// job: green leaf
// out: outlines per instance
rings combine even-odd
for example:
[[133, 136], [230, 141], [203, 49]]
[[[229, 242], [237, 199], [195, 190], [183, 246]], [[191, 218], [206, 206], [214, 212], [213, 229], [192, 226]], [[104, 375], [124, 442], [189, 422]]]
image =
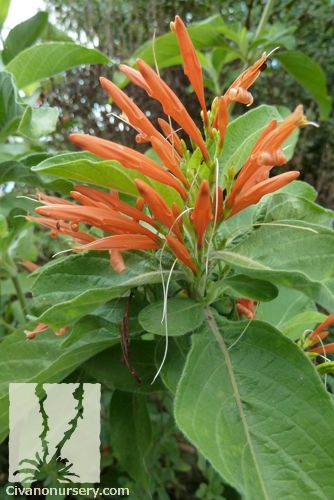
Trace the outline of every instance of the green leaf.
[[150, 481], [150, 476], [146, 461], [146, 457], [152, 444], [152, 432], [151, 423], [145, 397], [141, 395], [115, 391], [112, 397], [110, 407], [110, 444], [117, 459], [123, 467], [136, 482], [146, 489], [148, 489]]
[[54, 107], [48, 107], [32, 108], [29, 106], [27, 106], [19, 126], [18, 129], [18, 133], [29, 138], [36, 139], [43, 135], [47, 135], [53, 132], [56, 128], [59, 112], [58, 108]]
[[193, 345], [188, 357], [177, 392], [175, 404], [175, 415], [177, 424], [187, 437], [211, 463], [224, 479], [239, 491], [244, 498], [250, 499], [310, 498], [310, 491], [316, 491], [318, 497], [324, 500], [332, 496], [334, 489], [333, 479], [330, 471], [334, 464], [334, 440], [331, 423], [334, 418], [334, 407], [331, 398], [310, 362], [297, 346], [268, 324], [257, 321], [249, 323], [245, 335], [240, 335], [246, 326], [247, 322], [229, 323], [218, 320], [218, 325], [211, 325], [215, 332], [215, 339], [207, 330], [193, 337]]
[[[50, 263], [41, 270], [32, 289], [36, 307], [46, 309], [39, 318], [40, 321], [56, 328], [66, 325], [70, 325], [81, 317], [114, 298], [126, 294], [131, 288], [141, 286], [146, 284], [161, 283], [161, 273], [156, 262], [145, 257], [140, 254], [131, 253], [125, 254], [126, 271], [121, 274], [116, 273], [112, 268], [108, 259], [94, 253], [82, 255], [75, 255]], [[183, 274], [176, 271], [173, 275], [174, 280]], [[166, 276], [169, 271], [165, 271]]]
[[325, 74], [320, 65], [304, 53], [297, 51], [288, 51], [275, 55], [287, 72], [314, 97], [319, 107], [321, 119], [325, 120], [328, 119], [331, 108], [331, 99], [327, 92], [326, 78]]
[[135, 184], [135, 179], [141, 179], [151, 185], [160, 192], [167, 202], [171, 205], [174, 201], [182, 206], [182, 202], [180, 196], [174, 189], [155, 181], [151, 180], [136, 171], [123, 167], [119, 162], [112, 160], [102, 160], [93, 154], [85, 152], [79, 152], [77, 153], [67, 153], [55, 156], [44, 161], [31, 169], [35, 172], [41, 173], [93, 184], [115, 189], [123, 193], [135, 196], [139, 194]]
[[10, 31], [4, 43], [4, 48], [2, 53], [2, 57], [4, 64], [8, 64], [13, 58], [23, 50], [31, 46], [39, 37], [45, 28], [48, 21], [48, 12], [38, 12], [36, 15], [17, 25]]
[[141, 380], [139, 384], [129, 371], [128, 367], [122, 361], [122, 352], [120, 344], [116, 345], [93, 358], [84, 365], [85, 372], [98, 381], [113, 390], [115, 389], [127, 392], [136, 393], [150, 393], [163, 390], [164, 386], [158, 378], [152, 385], [152, 382], [157, 370], [154, 360], [154, 355], [156, 346], [156, 342], [145, 340], [131, 340], [129, 351], [131, 363]]
[[277, 220], [298, 220], [310, 222], [316, 224], [332, 227], [333, 224], [334, 212], [308, 200], [299, 196], [295, 196], [288, 193], [278, 192], [265, 196], [256, 207], [256, 210], [253, 217], [253, 223], [259, 222], [262, 223], [271, 222]]
[[314, 187], [309, 184], [308, 183], [303, 181], [295, 180], [282, 188], [278, 191], [277, 192], [283, 193], [287, 193], [304, 198], [305, 198], [311, 201], [315, 201], [317, 197], [317, 192]]
[[73, 39], [64, 31], [58, 28], [54, 25], [52, 23], [48, 22], [45, 27], [45, 28], [42, 33], [40, 38], [44, 41], [62, 41], [69, 42], [67, 41], [73, 42]]
[[13, 59], [9, 63], [5, 69], [14, 75], [19, 89], [37, 81], [48, 78], [54, 75], [84, 64], [106, 64], [110, 62], [109, 58], [96, 49], [91, 49], [69, 42], [50, 42], [33, 46], [22, 51]]
[[[220, 174], [221, 178], [228, 171], [230, 167], [233, 167], [234, 171], [238, 172], [247, 159], [256, 141], [263, 130], [270, 121], [274, 119], [281, 121], [284, 119], [275, 106], [262, 105], [249, 111], [230, 122], [227, 128], [223, 149], [219, 159], [220, 169]], [[292, 135], [284, 145], [289, 147], [284, 151], [288, 159], [291, 158], [296, 140], [296, 135]]]
[[[177, 297], [173, 298], [168, 298], [167, 305], [167, 320], [168, 336], [179, 336], [195, 330], [204, 322], [204, 306], [201, 304], [189, 298], [182, 298]], [[158, 302], [147, 306], [139, 313], [139, 322], [145, 331], [155, 334], [165, 336], [166, 332], [165, 322], [162, 323], [164, 304], [163, 302]]]
[[271, 301], [278, 295], [278, 291], [277, 287], [268, 281], [257, 279], [249, 276], [238, 274], [233, 276], [223, 279], [222, 284], [223, 286], [222, 291], [228, 294], [232, 292], [232, 296], [241, 297], [246, 297], [254, 300], [263, 301]]
[[78, 153], [67, 153], [55, 156], [44, 161], [32, 168], [33, 172], [56, 176], [77, 181], [91, 183], [118, 190], [124, 193], [134, 195], [138, 195], [138, 191], [133, 180], [141, 175], [124, 168], [119, 162], [111, 160], [101, 161], [101, 159], [89, 153], [83, 152]]
[[297, 290], [291, 288], [287, 288], [283, 286], [279, 286], [279, 296], [270, 302], [260, 304], [257, 310], [257, 318], [265, 321], [271, 324], [281, 331], [282, 331], [282, 326], [288, 321], [301, 313], [308, 311], [316, 311], [316, 307], [313, 301], [304, 294]]
[[5, 71], [1, 71], [0, 74], [0, 141], [6, 138], [11, 133], [15, 131], [19, 123], [24, 110], [24, 106], [18, 102], [18, 97], [16, 88], [11, 74]]
[[[56, 180], [41, 176], [31, 172], [29, 162], [27, 164], [25, 158], [20, 161], [8, 161], [0, 163], [0, 184], [5, 182], [14, 181], [19, 184], [21, 184], [44, 187], [51, 190], [62, 193], [68, 193], [73, 188], [73, 184], [64, 180]], [[32, 155], [32, 157], [37, 156], [41, 156], [39, 155]]]
[[281, 329], [282, 333], [293, 340], [297, 340], [306, 330], [313, 330], [315, 326], [325, 320], [327, 316], [324, 314], [317, 311], [306, 311], [299, 314], [288, 320], [281, 325]]
[[225, 251], [218, 252], [217, 256], [237, 271], [247, 275], [266, 280], [299, 290], [311, 297], [322, 306], [330, 310], [334, 308], [334, 295], [327, 285], [327, 281], [334, 276], [334, 232], [321, 226], [314, 225], [299, 221], [276, 221], [267, 226], [263, 225], [252, 231], [249, 236], [233, 246], [232, 241]]
[[43, 332], [36, 339], [28, 341], [21, 330], [5, 338], [0, 345], [0, 442], [4, 439], [8, 432], [8, 411], [9, 405], [8, 396], [9, 384], [17, 382], [43, 382], [54, 383], [59, 382], [72, 372], [85, 361], [99, 352], [109, 347], [118, 341], [109, 330], [101, 327], [98, 320], [94, 318], [74, 327], [79, 330], [81, 334], [73, 344], [67, 348], [63, 347], [64, 338], [56, 337], [52, 332]]
[[11, 0], [1, 0], [0, 5], [0, 27], [1, 29], [7, 17], [8, 12]]
[[[183, 336], [179, 338], [175, 337], [170, 338], [168, 342], [168, 347], [167, 354], [160, 372], [160, 376], [167, 389], [174, 394], [176, 393], [177, 386], [179, 382], [190, 346], [190, 336]], [[162, 338], [157, 342], [155, 355], [156, 369], [158, 370], [160, 367], [164, 358], [166, 344], [164, 339]]]

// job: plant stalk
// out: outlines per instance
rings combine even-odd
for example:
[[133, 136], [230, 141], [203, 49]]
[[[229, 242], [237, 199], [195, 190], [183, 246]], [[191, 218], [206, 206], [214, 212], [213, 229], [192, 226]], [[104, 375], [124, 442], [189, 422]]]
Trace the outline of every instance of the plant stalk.
[[27, 302], [17, 275], [12, 275], [11, 278], [21, 307], [24, 314], [25, 315], [29, 314], [29, 310]]
[[257, 39], [261, 33], [271, 14], [274, 4], [275, 0], [267, 0], [267, 2], [265, 6], [260, 20], [255, 34], [255, 39]]

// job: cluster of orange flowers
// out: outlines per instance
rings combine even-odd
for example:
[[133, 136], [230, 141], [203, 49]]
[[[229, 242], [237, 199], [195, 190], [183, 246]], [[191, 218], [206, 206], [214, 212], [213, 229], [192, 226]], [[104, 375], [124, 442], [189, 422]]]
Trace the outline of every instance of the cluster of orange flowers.
[[[196, 94], [202, 110], [203, 135], [175, 93], [160, 77], [155, 71], [142, 60], [137, 60], [138, 70], [121, 64], [120, 69], [132, 82], [145, 90], [150, 97], [160, 102], [167, 119], [158, 119], [162, 132], [158, 131], [145, 114], [126, 94], [105, 77], [100, 79], [102, 86], [122, 112], [129, 124], [138, 132], [136, 139], [138, 143], [150, 143], [160, 160], [161, 164], [131, 148], [103, 139], [76, 133], [69, 136], [75, 144], [105, 159], [118, 161], [125, 169], [130, 169], [144, 175], [149, 182], [139, 179], [135, 181], [138, 192], [134, 207], [123, 201], [118, 192], [112, 190], [107, 192], [89, 186], [76, 186], [71, 195], [75, 202], [44, 195], [39, 192], [38, 196], [43, 205], [35, 210], [40, 217], [27, 217], [49, 228], [53, 237], [60, 234], [70, 236], [80, 243], [72, 250], [106, 250], [110, 252], [111, 264], [118, 273], [125, 269], [122, 252], [129, 250], [158, 250], [164, 243], [177, 258], [194, 273], [200, 273], [202, 250], [207, 242], [208, 231], [250, 205], [257, 203], [263, 196], [284, 186], [299, 176], [299, 171], [291, 171], [269, 178], [271, 168], [287, 163], [281, 147], [284, 142], [296, 128], [302, 127], [307, 123], [301, 105], [284, 121], [279, 124], [274, 120], [269, 123], [256, 142], [249, 157], [230, 188], [216, 186], [214, 171], [223, 146], [228, 122], [228, 109], [232, 101], [250, 105], [254, 99], [248, 90], [266, 66], [266, 53], [232, 83], [223, 96], [214, 99], [210, 111], [206, 106], [201, 65], [186, 28], [178, 15], [171, 27], [177, 38], [184, 65], [184, 70]], [[187, 160], [190, 154], [185, 143], [174, 129], [171, 120], [175, 122], [189, 139], [190, 143], [201, 151], [201, 167], [195, 175], [187, 169]], [[160, 193], [149, 184], [151, 179], [178, 191], [181, 202], [168, 205]], [[105, 237], [97, 238], [82, 228], [81, 224], [101, 229], [106, 233]]]
[[[323, 340], [327, 338], [330, 332], [324, 329], [329, 326], [334, 324], [334, 315], [329, 315], [324, 321], [305, 338], [301, 340], [301, 345], [303, 349], [310, 353], [319, 354], [324, 356], [328, 353], [334, 353], [334, 343], [323, 344]], [[315, 345], [320, 344], [319, 347]]]

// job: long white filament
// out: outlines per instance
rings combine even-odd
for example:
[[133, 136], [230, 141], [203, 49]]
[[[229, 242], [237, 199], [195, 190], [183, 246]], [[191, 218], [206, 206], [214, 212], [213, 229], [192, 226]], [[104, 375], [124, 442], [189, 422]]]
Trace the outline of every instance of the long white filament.
[[163, 307], [165, 316], [164, 318], [165, 326], [165, 348], [163, 358], [159, 367], [151, 383], [152, 384], [153, 384], [159, 375], [163, 367], [167, 357], [168, 351], [168, 317], [167, 313], [168, 301], [168, 291], [171, 278], [173, 271], [177, 261], [177, 259], [175, 259], [170, 270], [165, 289], [164, 290], [164, 303]]
[[[244, 335], [249, 327], [249, 326], [253, 320], [253, 318], [250, 318], [246, 325], [244, 329], [235, 341], [229, 346], [227, 350], [229, 350], [233, 348], [241, 339]], [[256, 315], [259, 304], [257, 304], [255, 310], [255, 315]]]

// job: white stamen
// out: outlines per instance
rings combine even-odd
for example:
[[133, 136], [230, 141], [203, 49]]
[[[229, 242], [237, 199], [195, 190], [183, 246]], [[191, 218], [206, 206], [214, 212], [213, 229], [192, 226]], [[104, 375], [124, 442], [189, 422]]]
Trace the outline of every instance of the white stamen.
[[168, 291], [171, 278], [174, 268], [177, 262], [176, 258], [170, 270], [165, 289], [164, 298], [164, 304], [163, 309], [164, 307], [165, 320], [164, 318], [165, 324], [165, 348], [163, 358], [159, 367], [159, 368], [152, 381], [151, 384], [153, 384], [159, 375], [162, 369], [167, 357], [168, 349], [168, 320], [167, 311], [168, 295]]
[[[229, 351], [233, 347], [239, 342], [246, 332], [250, 324], [253, 320], [253, 318], [250, 318], [244, 329], [236, 340], [229, 346], [227, 350]], [[255, 310], [255, 314], [256, 314], [259, 304], [257, 304]]]
[[25, 199], [38, 203], [40, 203], [40, 200], [33, 198], [32, 198], [28, 196], [20, 195], [16, 196], [17, 199]]
[[270, 51], [268, 55], [266, 55], [266, 59], [267, 59], [275, 52], [281, 48], [278, 46], [276, 47]]
[[73, 249], [68, 249], [66, 250], [60, 251], [52, 255], [52, 258], [54, 258], [59, 255], [65, 253], [71, 252], [72, 250]]

